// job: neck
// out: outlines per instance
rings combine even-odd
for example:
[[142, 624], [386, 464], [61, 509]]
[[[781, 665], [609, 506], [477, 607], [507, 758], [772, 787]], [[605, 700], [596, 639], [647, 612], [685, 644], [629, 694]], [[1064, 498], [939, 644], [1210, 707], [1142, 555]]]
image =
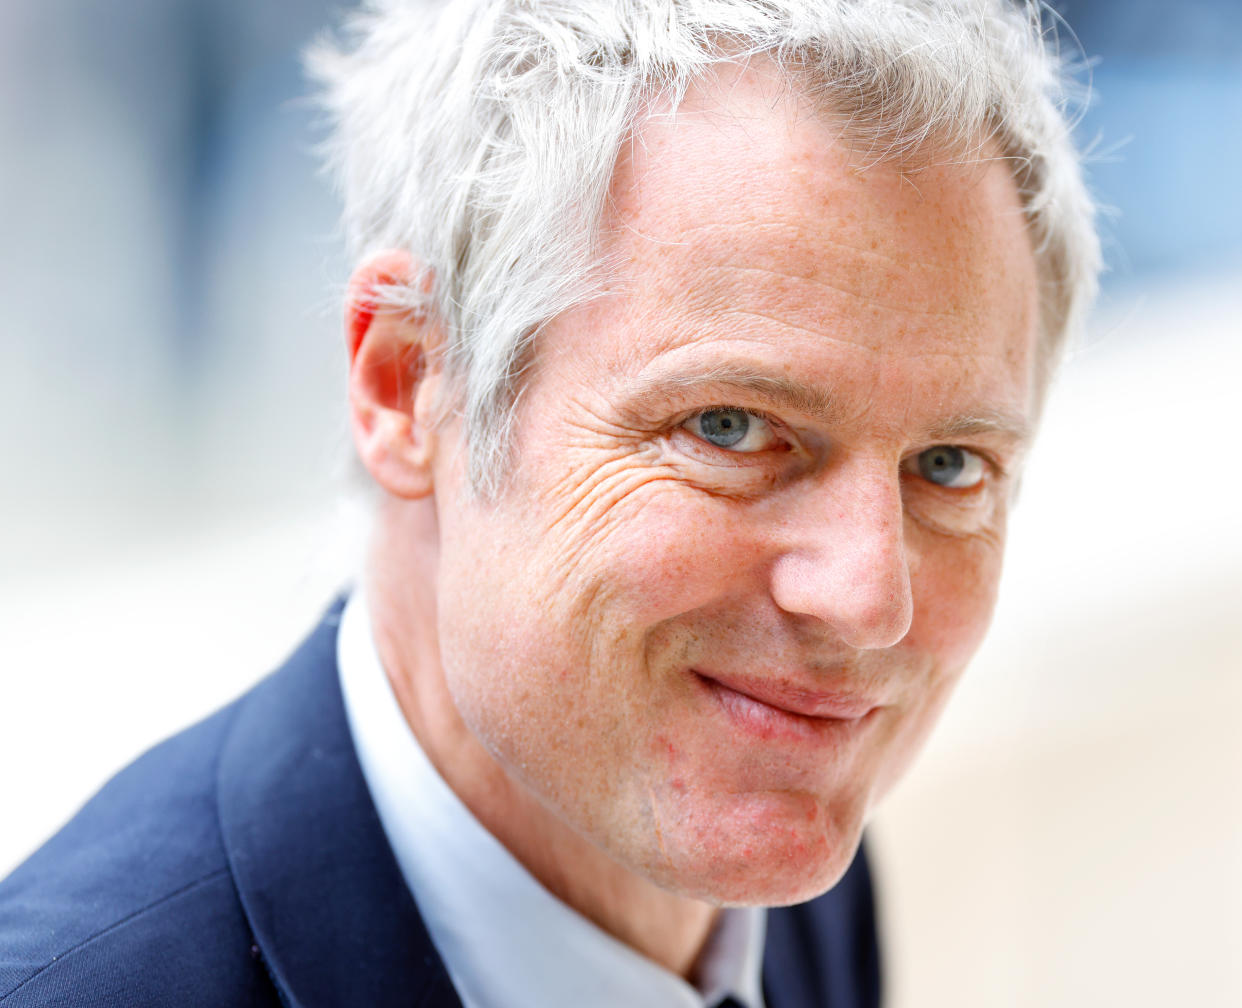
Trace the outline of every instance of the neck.
[[[367, 578], [367, 590], [377, 651], [403, 715], [433, 765], [469, 810], [548, 891], [610, 934], [658, 964], [689, 980], [718, 912], [712, 905], [670, 893], [626, 868], [573, 830], [493, 757], [463, 721], [445, 681], [436, 634], [435, 588], [436, 533], [434, 511], [426, 502], [388, 504], [380, 509]], [[424, 571], [424, 577], [410, 579], [410, 570]]]

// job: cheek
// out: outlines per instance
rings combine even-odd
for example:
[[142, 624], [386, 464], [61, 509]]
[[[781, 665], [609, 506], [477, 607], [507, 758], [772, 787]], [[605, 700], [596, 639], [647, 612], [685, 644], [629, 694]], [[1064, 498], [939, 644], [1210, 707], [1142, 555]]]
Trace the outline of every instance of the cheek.
[[989, 624], [1001, 568], [1001, 545], [999, 540], [944, 540], [935, 552], [924, 555], [913, 578], [915, 595], [915, 621], [902, 647], [912, 652], [916, 667], [923, 670], [916, 687], [908, 693], [899, 724], [895, 724], [876, 783], [872, 803], [887, 793], [908, 767], [939, 718], [965, 668], [981, 642]]
[[634, 477], [626, 492], [598, 493], [558, 512], [548, 505], [555, 493], [518, 487], [493, 506], [462, 502], [442, 519], [438, 619], [442, 661], [449, 687], [464, 715], [476, 730], [487, 712], [502, 709], [513, 723], [545, 719], [549, 707], [594, 718], [594, 731], [612, 734], [649, 684], [641, 673], [652, 633], [659, 624], [711, 600], [734, 569], [737, 550], [721, 546], [724, 514], [720, 504], [667, 480]]
[[974, 654], [988, 628], [995, 603], [1002, 564], [1003, 536], [998, 534], [960, 539], [938, 536], [924, 547], [912, 569], [912, 587], [915, 597], [915, 614], [910, 640], [923, 652], [934, 656], [938, 667], [956, 677]]
[[541, 679], [562, 674], [569, 664], [567, 656], [550, 668], [551, 649], [539, 656], [534, 652], [542, 622], [538, 617], [543, 601], [532, 593], [539, 580], [530, 572], [529, 553], [504, 517], [520, 508], [496, 508], [461, 498], [443, 510], [440, 522], [440, 550], [436, 573], [436, 616], [440, 663], [450, 696], [467, 725], [493, 752], [501, 739], [515, 735], [543, 691]]
[[628, 588], [627, 604], [635, 617], [643, 621], [662, 619], [695, 610], [741, 590], [747, 572], [758, 564], [760, 547], [753, 526], [735, 501], [711, 495], [670, 479], [651, 486], [618, 508], [606, 539], [617, 580]]

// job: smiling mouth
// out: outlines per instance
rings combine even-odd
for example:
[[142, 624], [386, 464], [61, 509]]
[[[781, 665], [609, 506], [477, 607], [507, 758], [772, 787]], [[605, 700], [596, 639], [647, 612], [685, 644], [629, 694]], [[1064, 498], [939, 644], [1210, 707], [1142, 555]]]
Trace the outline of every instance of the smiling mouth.
[[748, 732], [764, 738], [821, 738], [826, 734], [835, 737], [853, 732], [871, 721], [882, 707], [877, 700], [855, 692], [809, 690], [783, 682], [747, 677], [721, 676], [691, 670], [693, 676], [718, 704], [730, 721]]

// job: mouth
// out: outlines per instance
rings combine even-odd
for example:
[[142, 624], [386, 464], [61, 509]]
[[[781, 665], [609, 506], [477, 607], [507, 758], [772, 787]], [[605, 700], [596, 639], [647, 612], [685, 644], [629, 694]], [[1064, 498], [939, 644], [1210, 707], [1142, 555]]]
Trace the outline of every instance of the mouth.
[[691, 669], [692, 675], [734, 725], [750, 734], [766, 739], [794, 738], [823, 740], [826, 735], [835, 738], [854, 733], [872, 721], [881, 708], [879, 701], [860, 692], [815, 690], [776, 680], [738, 676], [725, 676]]

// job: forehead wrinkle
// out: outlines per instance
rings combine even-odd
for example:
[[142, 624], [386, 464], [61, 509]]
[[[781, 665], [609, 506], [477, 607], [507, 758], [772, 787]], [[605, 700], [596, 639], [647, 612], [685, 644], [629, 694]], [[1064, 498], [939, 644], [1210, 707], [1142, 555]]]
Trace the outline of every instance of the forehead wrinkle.
[[[877, 245], [870, 247], [854, 242], [843, 241], [831, 235], [844, 229], [840, 222], [833, 228], [811, 228], [805, 219], [771, 219], [763, 221], [741, 220], [749, 239], [765, 232], [787, 237], [787, 244], [780, 249], [782, 257], [789, 257], [802, 249], [814, 248], [814, 255], [803, 253], [810, 270], [789, 269], [788, 276], [811, 279], [810, 271], [818, 268], [824, 248], [837, 249], [886, 268], [889, 275], [896, 276], [915, 270], [937, 273], [959, 272], [961, 267], [905, 254], [894, 255]], [[684, 246], [702, 267], [712, 269], [739, 269], [758, 268], [749, 263], [717, 262], [703, 262], [716, 249], [731, 247], [736, 243], [722, 243], [716, 240], [721, 232], [732, 238], [737, 226], [734, 222], [693, 223], [681, 228], [677, 240], [665, 240], [663, 244]], [[769, 269], [778, 275], [781, 270]]]
[[[793, 310], [819, 315], [833, 304], [857, 304], [870, 311], [878, 309], [931, 319], [944, 319], [960, 325], [971, 312], [970, 293], [978, 292], [981, 299], [987, 299], [987, 279], [957, 260], [950, 264], [928, 262], [846, 242], [818, 237], [802, 251], [797, 243], [804, 230], [790, 231], [796, 236], [774, 256], [771, 251], [753, 252], [750, 247], [724, 242], [711, 243], [697, 239], [683, 240], [677, 250], [667, 249], [665, 254], [681, 252], [690, 265], [684, 273], [697, 274], [696, 282], [686, 284], [682, 272], [677, 273], [688, 293], [699, 292], [698, 300], [727, 301], [732, 304], [743, 303], [760, 291], [772, 291]], [[911, 297], [908, 292], [911, 283], [933, 284], [933, 291], [941, 290], [935, 279], [942, 274], [963, 280], [967, 274], [974, 280], [967, 295], [968, 303], [962, 303], [962, 292], [946, 283], [944, 291], [955, 290], [958, 296]], [[845, 253], [826, 270], [822, 255], [827, 247]]]
[[[958, 312], [918, 307], [899, 301], [887, 301], [870, 294], [860, 293], [826, 281], [812, 278], [799, 278], [803, 282], [810, 283], [817, 287], [862, 303], [868, 309], [883, 309], [909, 315], [948, 319], [960, 322], [962, 315]], [[752, 316], [805, 331], [815, 333], [815, 329], [797, 324], [770, 314], [749, 309], [733, 308], [732, 313]], [[730, 267], [730, 271], [745, 272], [756, 272], [784, 276], [784, 274], [759, 267]]]

